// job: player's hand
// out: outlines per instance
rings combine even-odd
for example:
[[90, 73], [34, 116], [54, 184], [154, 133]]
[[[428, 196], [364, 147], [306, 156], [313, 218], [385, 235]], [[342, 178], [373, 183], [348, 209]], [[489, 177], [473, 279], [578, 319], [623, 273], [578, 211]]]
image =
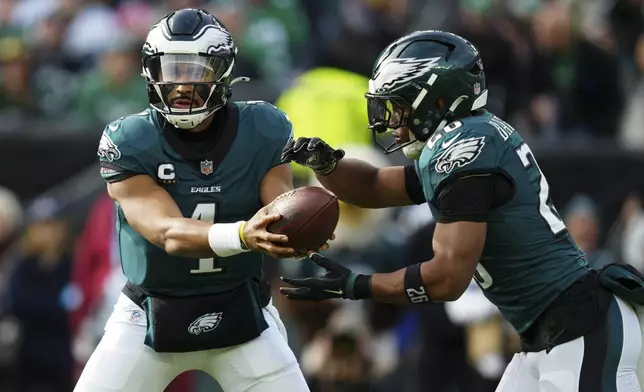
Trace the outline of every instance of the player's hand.
[[281, 157], [281, 162], [284, 163], [294, 161], [299, 164], [310, 168], [319, 174], [326, 175], [333, 171], [337, 165], [338, 161], [343, 158], [345, 154], [344, 150], [340, 149], [335, 150], [320, 138], [315, 137], [313, 138], [298, 138], [297, 140], [291, 139], [284, 148]]
[[280, 287], [280, 293], [292, 300], [299, 300], [318, 301], [336, 298], [357, 299], [354, 294], [354, 290], [355, 282], [359, 275], [353, 272], [349, 269], [317, 253], [314, 253], [308, 256], [313, 262], [322, 267], [327, 271], [324, 275], [313, 277], [298, 279], [294, 279], [281, 277], [281, 281], [296, 287], [292, 288]]
[[[296, 253], [293, 257], [293, 258], [302, 259], [312, 255], [312, 254], [325, 251], [329, 249], [330, 247], [329, 242], [324, 243], [319, 249], [306, 251], [306, 254], [302, 254]], [[335, 234], [332, 234], [331, 238], [328, 240], [332, 241], [336, 238]]]
[[270, 233], [266, 227], [271, 223], [277, 221], [282, 218], [279, 214], [269, 213], [268, 209], [266, 206], [261, 209], [244, 225], [243, 234], [244, 241], [248, 248], [253, 251], [266, 253], [275, 258], [290, 258], [295, 256], [295, 250], [287, 246], [288, 239], [287, 235]]

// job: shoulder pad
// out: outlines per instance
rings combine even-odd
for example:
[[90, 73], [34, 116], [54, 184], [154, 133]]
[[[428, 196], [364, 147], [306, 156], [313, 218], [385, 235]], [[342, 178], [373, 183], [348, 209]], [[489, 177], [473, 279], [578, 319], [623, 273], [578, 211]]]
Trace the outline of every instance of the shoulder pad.
[[160, 130], [157, 124], [153, 118], [154, 114], [149, 109], [140, 113], [120, 118], [112, 122], [106, 126], [104, 132], [115, 142], [132, 144], [136, 148], [142, 149], [147, 147], [150, 143], [155, 143], [158, 138], [153, 135], [160, 135]]
[[107, 181], [116, 178], [121, 178], [124, 172], [137, 173], [145, 173], [145, 169], [139, 160], [140, 156], [146, 153], [153, 145], [158, 143], [160, 131], [152, 117], [153, 113], [147, 110], [138, 114], [123, 117], [107, 125], [102, 133], [97, 152], [101, 165], [101, 174]]
[[279, 143], [285, 143], [293, 134], [293, 127], [291, 122], [287, 115], [281, 110], [272, 104], [265, 101], [246, 101], [240, 108], [240, 115], [251, 117], [255, 128], [258, 134], [270, 140], [275, 140]]
[[261, 148], [270, 158], [269, 168], [281, 164], [281, 157], [282, 149], [293, 136], [293, 126], [287, 115], [282, 111], [270, 103], [263, 101], [248, 101], [240, 103], [240, 121], [247, 121], [251, 124], [257, 136], [255, 140], [261, 144]]
[[462, 120], [464, 131], [492, 137], [493, 138], [500, 138], [506, 141], [514, 132], [514, 128], [510, 125], [498, 117], [491, 115], [489, 116], [479, 116], [469, 117]]
[[464, 173], [494, 169], [498, 164], [497, 144], [495, 130], [484, 122], [456, 121], [437, 132], [429, 139], [419, 161], [419, 169], [431, 172], [435, 178], [441, 180], [450, 176], [455, 173]]

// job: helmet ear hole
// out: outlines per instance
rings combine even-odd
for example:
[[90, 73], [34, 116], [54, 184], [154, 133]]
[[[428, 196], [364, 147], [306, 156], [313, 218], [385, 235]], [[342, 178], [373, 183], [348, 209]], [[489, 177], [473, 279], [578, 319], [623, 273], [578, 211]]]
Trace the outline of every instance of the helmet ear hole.
[[436, 111], [441, 112], [445, 106], [444, 102], [442, 98], [439, 98], [435, 101], [434, 106], [436, 110]]
[[470, 73], [475, 76], [480, 76], [483, 71], [483, 70], [481, 66], [481, 62], [480, 60], [481, 59], [477, 60], [469, 71], [469, 73]]

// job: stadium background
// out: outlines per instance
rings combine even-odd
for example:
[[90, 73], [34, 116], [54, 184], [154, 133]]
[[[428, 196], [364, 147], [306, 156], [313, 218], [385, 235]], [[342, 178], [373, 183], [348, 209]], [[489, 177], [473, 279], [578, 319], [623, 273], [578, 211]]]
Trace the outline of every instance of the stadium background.
[[[148, 28], [169, 10], [196, 5], [217, 14], [231, 30], [240, 48], [236, 76], [249, 76], [253, 81], [234, 85], [235, 100], [268, 100], [287, 112], [295, 125], [296, 136], [319, 136], [352, 155], [382, 165], [404, 162], [400, 155], [385, 156], [373, 148], [366, 126], [366, 103], [363, 97], [372, 64], [380, 50], [399, 35], [418, 29], [445, 29], [465, 36], [481, 49], [491, 98], [489, 109], [515, 126], [530, 143], [550, 183], [552, 196], [571, 232], [595, 266], [618, 259], [644, 269], [644, 82], [644, 0], [218, 0], [207, 2], [195, 0], [0, 0], [0, 367], [0, 391], [71, 392], [76, 376], [101, 336], [102, 327], [123, 281], [114, 251], [112, 204], [100, 179], [95, 152], [103, 126], [115, 118], [146, 109], [147, 98], [137, 56]], [[288, 303], [274, 296], [290, 334], [289, 340], [314, 391], [411, 391], [466, 392], [493, 391], [508, 359], [517, 348], [516, 337], [473, 285], [457, 303], [409, 308], [362, 302]], [[430, 239], [433, 222], [426, 206], [368, 212], [343, 204], [340, 225], [329, 255], [361, 271], [388, 271], [431, 257]], [[268, 277], [316, 273], [311, 263], [267, 261]], [[213, 391], [212, 382], [202, 374], [188, 374], [178, 378], [168, 391]], [[305, 170], [297, 170], [298, 185], [312, 181]]]

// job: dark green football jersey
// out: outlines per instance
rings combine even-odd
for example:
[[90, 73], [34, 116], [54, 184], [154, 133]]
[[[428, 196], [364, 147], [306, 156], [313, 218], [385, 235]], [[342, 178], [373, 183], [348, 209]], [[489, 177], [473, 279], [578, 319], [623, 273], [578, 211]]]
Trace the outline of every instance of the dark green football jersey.
[[487, 112], [483, 115], [464, 118], [449, 125], [431, 137], [416, 164], [416, 168], [422, 183], [426, 199], [436, 219], [440, 218], [436, 200], [437, 189], [448, 180], [463, 176], [494, 172], [503, 173], [514, 182], [515, 194], [508, 203], [491, 211], [488, 216], [486, 240], [482, 256], [477, 268], [475, 279], [489, 300], [497, 306], [508, 321], [521, 333], [528, 329], [533, 322], [559, 294], [585, 273], [588, 267], [584, 256], [569, 235], [549, 196], [548, 184], [528, 146], [511, 126]]
[[[149, 110], [120, 119], [108, 125], [104, 131], [98, 152], [101, 163], [101, 175], [108, 182], [118, 181], [131, 175], [142, 174], [150, 176], [171, 195], [185, 217], [202, 220], [211, 223], [227, 223], [250, 219], [261, 207], [259, 191], [261, 182], [268, 171], [279, 163], [282, 149], [292, 134], [292, 126], [285, 114], [265, 101], [229, 103], [228, 128], [218, 143], [228, 143], [228, 149], [212, 159], [186, 159], [172, 147], [155, 111]], [[162, 249], [146, 240], [130, 226], [121, 208], [116, 203], [118, 240], [123, 271], [130, 282], [152, 292], [177, 296], [214, 293], [228, 290], [247, 280], [261, 277], [263, 257], [260, 253], [248, 252], [225, 258], [194, 259], [170, 256]]]

